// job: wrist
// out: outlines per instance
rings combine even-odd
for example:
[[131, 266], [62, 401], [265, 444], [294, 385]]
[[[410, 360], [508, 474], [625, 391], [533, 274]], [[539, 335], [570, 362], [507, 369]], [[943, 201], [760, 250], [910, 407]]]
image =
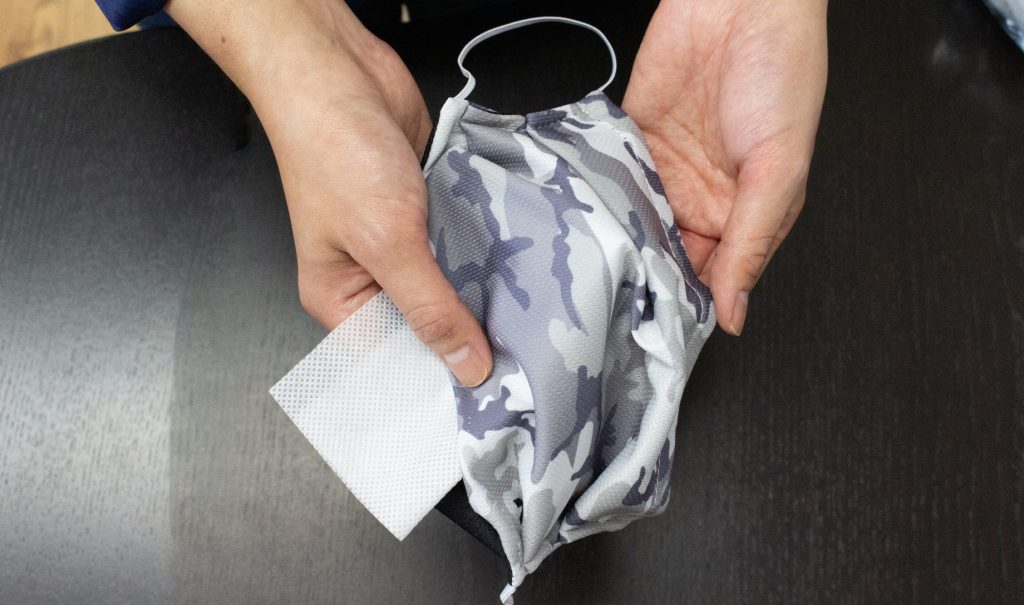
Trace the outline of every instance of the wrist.
[[366, 30], [345, 4], [320, 0], [228, 0], [214, 3], [203, 0], [170, 0], [166, 10], [214, 60], [245, 94], [262, 118], [279, 113], [285, 103], [327, 91], [347, 90], [355, 92], [372, 85], [367, 66], [378, 40]]

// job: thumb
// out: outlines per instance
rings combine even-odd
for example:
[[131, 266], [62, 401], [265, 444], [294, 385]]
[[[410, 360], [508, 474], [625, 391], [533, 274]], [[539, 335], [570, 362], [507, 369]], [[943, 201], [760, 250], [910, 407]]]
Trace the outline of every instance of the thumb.
[[400, 239], [390, 248], [362, 264], [392, 299], [420, 340], [438, 355], [463, 386], [474, 387], [485, 381], [492, 371], [493, 363], [488, 341], [475, 317], [459, 298], [454, 288], [441, 271], [430, 250], [425, 233], [419, 232], [417, 236]]
[[721, 240], [715, 250], [711, 269], [710, 284], [719, 325], [728, 332], [738, 336], [742, 332], [746, 318], [749, 294], [759, 279], [770, 259], [790, 229], [803, 204], [806, 170], [780, 171], [776, 165], [768, 169], [760, 167], [748, 168], [740, 173], [736, 200], [723, 229]]

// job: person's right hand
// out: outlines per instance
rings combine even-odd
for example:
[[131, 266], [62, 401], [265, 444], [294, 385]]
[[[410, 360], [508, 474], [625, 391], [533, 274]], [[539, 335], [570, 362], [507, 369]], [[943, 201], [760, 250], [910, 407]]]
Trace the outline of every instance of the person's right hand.
[[383, 287], [420, 339], [442, 358], [461, 384], [474, 387], [487, 379], [493, 364], [488, 342], [475, 318], [443, 275], [430, 250], [427, 235], [427, 192], [419, 163], [431, 129], [431, 120], [413, 78], [393, 49], [366, 30], [343, 2], [316, 0], [230, 0], [213, 4], [201, 0], [173, 0], [166, 9], [191, 34], [247, 95], [267, 131], [278, 163], [289, 209], [297, 254], [300, 298], [305, 309], [327, 328], [332, 330]]

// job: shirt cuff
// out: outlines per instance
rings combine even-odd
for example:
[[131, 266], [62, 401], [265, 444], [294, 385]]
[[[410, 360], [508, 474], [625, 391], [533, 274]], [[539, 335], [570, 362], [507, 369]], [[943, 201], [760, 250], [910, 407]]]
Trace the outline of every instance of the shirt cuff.
[[107, 19], [116, 31], [122, 31], [136, 24], [143, 19], [162, 10], [167, 0], [96, 0], [99, 7]]

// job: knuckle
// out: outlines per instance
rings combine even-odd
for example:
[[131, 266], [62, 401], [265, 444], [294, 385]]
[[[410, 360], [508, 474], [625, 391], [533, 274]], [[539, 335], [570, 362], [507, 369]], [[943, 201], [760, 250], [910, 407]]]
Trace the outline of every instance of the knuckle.
[[749, 284], [755, 284], [760, 278], [764, 265], [763, 263], [756, 263], [752, 262], [748, 264], [746, 262], [739, 267], [742, 275]]
[[767, 259], [771, 249], [776, 239], [776, 235], [762, 235], [751, 239], [742, 256], [744, 263], [756, 268], [762, 266]]
[[368, 221], [367, 224], [353, 224], [347, 238], [352, 249], [353, 254], [357, 254], [361, 259], [374, 260], [392, 248], [391, 241], [392, 233], [386, 226], [374, 221]]
[[765, 241], [763, 246], [760, 245], [746, 255], [742, 257], [738, 267], [744, 277], [752, 283], [758, 281], [768, 260], [768, 256], [772, 239], [770, 237], [766, 243]]
[[372, 271], [383, 270], [389, 266], [389, 261], [399, 250], [399, 243], [395, 241], [393, 234], [377, 227], [369, 227], [354, 235], [352, 243], [352, 252], [359, 262], [365, 266], [370, 267]]
[[413, 309], [406, 316], [406, 320], [423, 343], [432, 346], [445, 342], [454, 337], [457, 331], [456, 323], [452, 315], [439, 305], [423, 305]]
[[300, 265], [300, 270], [298, 280], [298, 292], [300, 304], [305, 311], [307, 313], [317, 320], [321, 319], [324, 301], [322, 286], [312, 279], [307, 271], [303, 271]]
[[733, 244], [732, 259], [730, 272], [743, 281], [750, 284], [756, 283], [759, 279], [767, 262], [775, 240], [775, 236], [764, 235], [748, 238], [740, 244]]
[[400, 213], [393, 213], [388, 217], [381, 217], [377, 220], [360, 221], [358, 225], [352, 225], [353, 229], [348, 238], [351, 243], [353, 256], [358, 256], [358, 260], [374, 267], [387, 267], [397, 262], [406, 252], [427, 244], [426, 229], [424, 225], [421, 229], [419, 222], [402, 217]]

